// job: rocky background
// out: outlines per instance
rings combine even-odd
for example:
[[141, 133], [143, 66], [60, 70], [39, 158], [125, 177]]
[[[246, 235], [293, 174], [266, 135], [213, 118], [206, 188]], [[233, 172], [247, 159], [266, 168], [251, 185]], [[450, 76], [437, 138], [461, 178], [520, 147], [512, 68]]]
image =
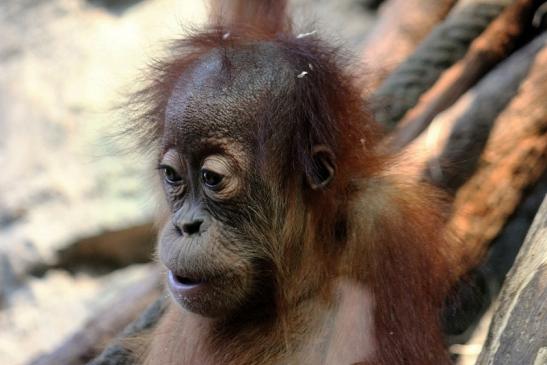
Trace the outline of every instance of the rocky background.
[[[202, 0], [6, 0], [0, 2], [0, 257], [0, 364], [18, 365], [27, 363], [38, 355], [52, 350], [89, 319], [109, 306], [117, 294], [152, 275], [151, 265], [154, 231], [152, 223], [155, 207], [151, 188], [150, 165], [144, 157], [132, 154], [115, 134], [125, 112], [118, 107], [137, 82], [140, 72], [150, 59], [160, 55], [166, 41], [184, 34], [184, 28], [202, 22], [206, 14]], [[357, 1], [298, 0], [294, 2], [298, 22], [321, 28], [322, 33], [356, 50], [375, 16]]]

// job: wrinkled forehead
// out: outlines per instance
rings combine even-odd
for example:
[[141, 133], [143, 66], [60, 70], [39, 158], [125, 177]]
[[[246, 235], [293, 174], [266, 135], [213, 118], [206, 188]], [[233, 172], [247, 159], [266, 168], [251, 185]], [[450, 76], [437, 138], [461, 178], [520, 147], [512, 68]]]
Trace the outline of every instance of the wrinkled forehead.
[[183, 73], [177, 81], [167, 103], [164, 142], [185, 150], [196, 148], [205, 141], [213, 142], [217, 139], [220, 143], [232, 140], [247, 145], [259, 126], [259, 122], [272, 107], [272, 102], [288, 87], [287, 80], [290, 73], [290, 67], [281, 55], [280, 51], [269, 45], [259, 45], [237, 50], [215, 50], [203, 58], [189, 70]]

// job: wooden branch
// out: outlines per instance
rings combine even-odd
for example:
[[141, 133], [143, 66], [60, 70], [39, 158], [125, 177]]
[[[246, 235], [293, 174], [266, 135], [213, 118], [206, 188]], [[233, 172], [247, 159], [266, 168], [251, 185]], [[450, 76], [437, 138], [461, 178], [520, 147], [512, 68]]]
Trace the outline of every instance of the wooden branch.
[[497, 309], [491, 324], [487, 340], [476, 365], [499, 364], [545, 364], [547, 359], [547, 294], [547, 199], [545, 199], [538, 213], [505, 283], [500, 296]]
[[79, 331], [74, 334], [52, 353], [45, 355], [41, 355], [30, 365], [80, 365], [84, 364], [96, 355], [98, 351], [117, 335], [131, 322], [135, 320], [150, 303], [157, 299], [161, 292], [160, 275], [158, 267], [152, 265], [147, 281], [134, 285], [123, 292], [103, 311], [88, 321]]
[[486, 257], [479, 266], [472, 269], [453, 289], [448, 298], [443, 315], [443, 320], [447, 341], [450, 345], [457, 344], [465, 344], [474, 337], [478, 336], [477, 327], [482, 321], [483, 316], [490, 307], [492, 303], [498, 296], [508, 273], [514, 263], [518, 253], [524, 242], [527, 233], [530, 229], [534, 220], [547, 193], [547, 169], [538, 182], [524, 192], [524, 196], [519, 203], [518, 207], [504, 225], [502, 230], [489, 246]]
[[499, 232], [508, 217], [514, 210], [521, 199], [523, 189], [537, 181], [547, 166], [547, 104], [544, 99], [547, 94], [547, 48], [543, 48], [536, 58], [527, 78], [522, 84], [519, 92], [497, 119], [480, 160], [478, 170], [468, 182], [457, 192], [454, 202], [453, 215], [449, 224], [450, 228], [459, 233], [465, 246], [467, 261], [471, 263], [479, 261], [483, 256], [490, 242]]
[[499, 17], [476, 39], [472, 43], [465, 57], [447, 70], [434, 85], [431, 89], [424, 94], [417, 105], [406, 114], [393, 134], [390, 144], [393, 150], [398, 150], [404, 147], [420, 134], [430, 123], [436, 115], [449, 107], [467, 90], [474, 84], [494, 65], [509, 54], [514, 48], [518, 40], [532, 21], [535, 11], [542, 1], [538, 0], [516, 0], [511, 6], [507, 7]]
[[[528, 186], [534, 184], [546, 168], [547, 120], [547, 105], [544, 98], [547, 93], [547, 34], [544, 34], [504, 62], [483, 80], [448, 111], [438, 116], [434, 124], [406, 149], [401, 158], [400, 169], [410, 176], [427, 180], [448, 191], [457, 191], [453, 205], [453, 214], [450, 224], [451, 228], [461, 236], [464, 247], [463, 257], [455, 257], [454, 267], [465, 268], [476, 266], [483, 257], [491, 241], [498, 233], [521, 199], [522, 191]], [[517, 95], [507, 102], [515, 92], [518, 87]], [[459, 264], [463, 258], [467, 265]], [[523, 82], [519, 80], [527, 73]]]
[[[388, 130], [393, 129], [409, 109], [415, 106], [421, 95], [431, 88], [445, 70], [464, 57], [472, 41], [477, 38], [512, 0], [460, 0], [451, 10], [446, 19], [432, 30], [430, 34], [422, 41], [417, 49], [392, 73], [385, 80], [372, 96], [370, 101], [375, 109], [375, 118]], [[398, 49], [398, 44], [391, 44], [392, 52]], [[376, 61], [383, 63], [385, 58], [381, 58]]]
[[368, 70], [366, 83], [369, 90], [375, 89], [387, 75], [391, 73], [408, 55], [412, 53], [417, 45], [431, 30], [435, 25], [443, 19], [456, 1], [452, 0], [391, 0], [384, 3], [380, 9], [379, 19], [364, 41], [363, 57]]
[[127, 266], [136, 263], [146, 263], [152, 260], [157, 234], [152, 223], [144, 223], [129, 228], [111, 232], [106, 232], [98, 236], [83, 239], [77, 242], [58, 253], [58, 261], [57, 265], [64, 268], [72, 268], [82, 265], [87, 265], [94, 264], [98, 266], [102, 265], [114, 267]]
[[[507, 106], [511, 100], [519, 91], [519, 87], [527, 75], [538, 53], [547, 50], [547, 32], [536, 39], [523, 49], [514, 54], [496, 69], [485, 77], [476, 88], [473, 88], [469, 96], [472, 102], [464, 114], [459, 117], [451, 131], [445, 147], [438, 157], [429, 160], [427, 166], [422, 174], [433, 184], [447, 191], [454, 193], [470, 178], [477, 168], [483, 150], [490, 136], [491, 131], [498, 116]], [[542, 98], [537, 93], [534, 98]], [[438, 168], [444, 165], [444, 169]]]
[[450, 108], [436, 117], [428, 128], [402, 152], [402, 160], [406, 161], [403, 165], [407, 171], [407, 175], [425, 179], [432, 184], [454, 194], [472, 175], [475, 171], [481, 155], [499, 114], [506, 108], [510, 101], [518, 92], [523, 79], [527, 76], [531, 66], [539, 52], [547, 47], [547, 32], [538, 37], [504, 61], [464, 95]]

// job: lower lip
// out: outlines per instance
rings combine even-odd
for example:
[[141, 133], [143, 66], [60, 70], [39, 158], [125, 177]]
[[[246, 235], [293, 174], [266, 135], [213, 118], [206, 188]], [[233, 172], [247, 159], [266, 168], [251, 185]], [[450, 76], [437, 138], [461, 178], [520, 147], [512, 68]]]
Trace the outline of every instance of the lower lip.
[[204, 283], [193, 283], [189, 284], [180, 282], [172, 271], [168, 271], [168, 285], [171, 291], [176, 297], [181, 299], [186, 297], [195, 295], [203, 286]]

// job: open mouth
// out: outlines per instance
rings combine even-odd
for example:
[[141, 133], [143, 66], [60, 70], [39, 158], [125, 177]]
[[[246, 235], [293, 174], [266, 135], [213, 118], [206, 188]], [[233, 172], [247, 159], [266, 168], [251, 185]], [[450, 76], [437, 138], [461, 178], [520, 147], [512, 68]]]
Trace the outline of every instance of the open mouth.
[[201, 281], [194, 280], [187, 277], [176, 275], [174, 275], [174, 280], [179, 284], [187, 286], [193, 286], [197, 285], [201, 283]]
[[190, 289], [200, 285], [204, 283], [204, 282], [196, 279], [176, 274], [171, 271], [169, 271], [168, 278], [169, 284], [173, 287], [177, 289], [183, 289], [181, 290]]

